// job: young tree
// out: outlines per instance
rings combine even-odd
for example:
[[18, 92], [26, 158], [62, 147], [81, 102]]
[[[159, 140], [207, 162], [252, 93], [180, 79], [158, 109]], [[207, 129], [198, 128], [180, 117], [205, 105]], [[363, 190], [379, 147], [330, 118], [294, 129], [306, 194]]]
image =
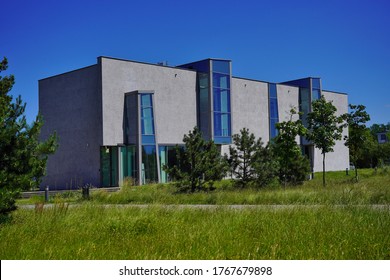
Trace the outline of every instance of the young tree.
[[308, 113], [307, 117], [308, 125], [308, 130], [306, 136], [308, 140], [313, 142], [314, 146], [320, 150], [323, 156], [323, 185], [325, 188], [325, 156], [327, 152], [332, 152], [335, 144], [336, 140], [341, 140], [342, 136], [343, 125], [341, 125], [343, 121], [343, 117], [336, 115], [337, 108], [330, 102], [326, 101], [325, 97], [321, 95], [321, 98], [312, 102], [312, 112]]
[[174, 181], [179, 190], [193, 192], [211, 189], [214, 181], [222, 179], [226, 173], [227, 166], [226, 161], [220, 154], [220, 153], [213, 141], [205, 141], [202, 137], [201, 133], [196, 126], [188, 135], [184, 135], [183, 141], [185, 145], [184, 149], [180, 149], [178, 146], [176, 147], [177, 161], [178, 164], [170, 168], [165, 167], [166, 171]]
[[300, 120], [293, 121], [293, 116], [297, 114], [295, 109], [291, 109], [290, 114], [290, 120], [288, 121], [278, 123], [277, 126], [279, 133], [275, 138], [273, 142], [273, 149], [279, 164], [278, 176], [280, 181], [286, 186], [289, 183], [294, 185], [302, 183], [306, 178], [307, 175], [310, 171], [310, 164], [308, 159], [302, 155], [300, 147], [295, 140], [298, 135], [305, 135], [306, 129]]
[[240, 134], [233, 135], [233, 145], [229, 147], [230, 155], [229, 161], [231, 165], [232, 174], [236, 179], [236, 185], [242, 188], [246, 187], [250, 184], [255, 182], [260, 186], [264, 186], [275, 177], [275, 172], [276, 168], [275, 163], [272, 159], [272, 153], [268, 146], [263, 148], [263, 143], [260, 138], [256, 140], [254, 134], [249, 132], [247, 128], [240, 129]]
[[362, 157], [362, 155], [365, 144], [368, 140], [368, 130], [366, 126], [366, 122], [370, 120], [370, 116], [365, 110], [366, 107], [363, 105], [355, 105], [349, 104], [350, 112], [344, 115], [348, 126], [349, 131], [349, 135], [344, 137], [345, 142], [345, 146], [349, 148], [351, 162], [355, 165], [355, 178], [358, 182], [358, 159]]
[[[36, 119], [31, 125], [27, 124], [26, 118], [24, 114], [26, 106], [22, 101], [20, 96], [14, 100], [12, 96], [8, 94], [11, 90], [15, 82], [13, 74], [5, 77], [0, 76], [0, 216], [4, 216], [16, 209], [15, 200], [21, 190], [24, 190], [39, 186], [41, 179], [45, 172], [46, 163], [48, 154], [54, 153], [57, 146], [56, 141], [56, 136], [52, 135], [44, 142], [39, 142], [38, 138], [43, 121], [39, 114]], [[0, 72], [5, 71], [8, 67], [8, 62], [5, 57], [0, 63]]]

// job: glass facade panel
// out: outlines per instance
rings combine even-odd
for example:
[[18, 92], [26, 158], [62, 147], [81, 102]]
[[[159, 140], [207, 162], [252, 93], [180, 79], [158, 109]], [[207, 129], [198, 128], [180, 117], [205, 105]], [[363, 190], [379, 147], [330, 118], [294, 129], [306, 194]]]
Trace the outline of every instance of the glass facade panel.
[[230, 112], [230, 90], [216, 89], [214, 89], [214, 101], [213, 108], [214, 106], [214, 111], [221, 112]]
[[213, 93], [213, 97], [214, 139], [215, 143], [220, 144], [227, 144], [231, 142], [231, 111], [230, 88], [230, 81], [231, 77], [230, 68], [230, 62], [228, 61], [213, 60], [212, 63]]
[[215, 136], [231, 136], [230, 125], [230, 113], [226, 113], [214, 112], [214, 128]]
[[231, 144], [232, 140], [231, 137], [227, 137], [215, 136], [214, 138], [214, 142], [220, 144]]
[[209, 84], [209, 77], [208, 73], [199, 73], [199, 85], [201, 89], [205, 89], [206, 87], [208, 90]]
[[141, 138], [142, 144], [154, 144], [155, 142], [155, 136], [153, 135], [142, 135]]
[[[301, 120], [303, 125], [304, 125], [306, 128], [308, 124], [307, 120], [307, 116], [311, 109], [310, 96], [310, 90], [307, 88], [300, 88], [299, 93], [299, 100], [300, 112], [302, 112], [302, 114], [300, 117]], [[304, 142], [306, 138], [303, 137], [302, 140]]]
[[143, 145], [142, 148], [142, 153], [141, 176], [142, 184], [146, 184], [151, 183], [158, 182], [157, 166], [156, 151], [156, 146], [154, 145]]
[[141, 116], [142, 118], [151, 119], [153, 118], [153, 111], [152, 107], [143, 107], [142, 111], [141, 112]]
[[109, 148], [101, 147], [100, 151], [101, 157], [101, 165], [100, 169], [101, 175], [101, 185], [104, 186], [110, 186], [111, 179], [109, 178], [111, 177], [110, 174], [111, 167], [110, 166], [110, 152]]
[[198, 73], [199, 93], [198, 123], [203, 136], [207, 139], [209, 137], [210, 117], [210, 107], [209, 84], [209, 73]]
[[141, 94], [141, 107], [152, 107], [152, 98], [151, 94]]
[[273, 119], [278, 119], [278, 106], [277, 99], [275, 98], [270, 98], [270, 118]]
[[[176, 165], [178, 165], [177, 158], [176, 146], [160, 146], [159, 149], [160, 168], [160, 172], [161, 182], [165, 183], [170, 181], [169, 175], [164, 171], [164, 167], [168, 167], [170, 168]], [[183, 150], [183, 147], [179, 147], [179, 149]]]
[[320, 89], [312, 89], [312, 102], [321, 98], [321, 93]]
[[223, 73], [231, 75], [230, 74], [230, 62], [228, 61], [213, 60], [213, 67], [212, 65], [213, 72]]
[[118, 147], [111, 147], [111, 186], [117, 186], [118, 184]]
[[221, 74], [217, 73], [213, 73], [213, 87], [216, 88], [230, 89], [230, 75]]
[[[144, 137], [144, 135], [153, 135], [155, 134], [154, 129], [153, 105], [152, 98], [152, 94], [141, 94], [141, 126], [142, 142], [145, 144], [154, 143], [154, 136], [152, 137]], [[144, 138], [147, 142], [143, 142]]]
[[321, 88], [320, 83], [320, 79], [318, 78], [312, 78], [312, 88], [319, 89]]
[[142, 135], [152, 135], [154, 134], [154, 130], [153, 119], [145, 118], [143, 118], [141, 122], [142, 131]]
[[271, 84], [273, 83], [269, 84], [269, 97], [272, 98], [277, 98], [277, 91], [276, 84]]
[[101, 164], [100, 168], [101, 176], [101, 182], [102, 186], [117, 186], [118, 184], [118, 149], [119, 148], [111, 146], [113, 147], [101, 147], [100, 151], [101, 157]]
[[126, 146], [124, 147], [120, 147], [121, 155], [121, 166], [122, 168], [121, 173], [123, 178], [122, 179], [128, 178], [132, 178], [136, 180], [137, 180], [137, 163], [136, 150], [135, 146]]
[[150, 135], [154, 134], [153, 115], [152, 99], [150, 98], [152, 98], [151, 94], [142, 94], [141, 97], [141, 120], [142, 134], [145, 135]]
[[268, 83], [269, 89], [269, 111], [270, 139], [274, 138], [278, 135], [278, 131], [275, 124], [279, 122], [278, 110], [277, 89], [276, 84], [270, 83], [269, 85]]

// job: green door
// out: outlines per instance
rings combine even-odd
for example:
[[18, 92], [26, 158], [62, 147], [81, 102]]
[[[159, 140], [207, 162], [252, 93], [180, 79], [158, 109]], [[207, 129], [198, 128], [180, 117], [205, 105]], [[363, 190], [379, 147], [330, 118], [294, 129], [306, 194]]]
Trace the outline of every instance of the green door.
[[101, 183], [102, 187], [118, 186], [118, 148], [113, 146], [111, 147], [101, 147], [100, 153], [101, 155]]

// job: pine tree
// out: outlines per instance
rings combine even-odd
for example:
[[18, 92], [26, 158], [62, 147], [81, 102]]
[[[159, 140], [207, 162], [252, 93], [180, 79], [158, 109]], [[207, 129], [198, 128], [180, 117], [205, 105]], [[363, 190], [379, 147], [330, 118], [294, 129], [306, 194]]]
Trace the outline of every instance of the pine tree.
[[[33, 188], [38, 187], [45, 172], [46, 163], [48, 154], [54, 153], [57, 146], [56, 141], [56, 137], [53, 133], [45, 142], [40, 142], [38, 138], [43, 123], [42, 118], [39, 114], [36, 119], [31, 125], [27, 124], [25, 114], [24, 116], [26, 105], [19, 96], [15, 99], [9, 94], [15, 82], [14, 76], [10, 75], [4, 77], [0, 76], [0, 215], [3, 216], [16, 209], [15, 200], [21, 191]], [[5, 57], [0, 64], [0, 72], [5, 71], [8, 67], [8, 62]]]
[[181, 192], [193, 192], [213, 189], [213, 184], [215, 180], [220, 180], [225, 176], [227, 167], [226, 161], [220, 154], [220, 152], [213, 141], [205, 141], [202, 137], [201, 133], [196, 126], [192, 131], [189, 131], [188, 135], [184, 135], [183, 140], [185, 145], [183, 150], [178, 147], [180, 146], [176, 146], [177, 164], [171, 168], [165, 167], [165, 170], [174, 181], [174, 183]]
[[256, 141], [254, 134], [249, 132], [247, 128], [240, 129], [240, 134], [233, 135], [233, 145], [229, 146], [230, 156], [229, 161], [231, 166], [232, 174], [235, 179], [236, 186], [244, 188], [250, 185], [255, 186], [254, 182], [258, 186], [263, 186], [272, 181], [275, 176], [275, 172], [276, 168], [275, 163], [272, 158], [272, 152], [268, 146], [264, 147], [260, 137]]

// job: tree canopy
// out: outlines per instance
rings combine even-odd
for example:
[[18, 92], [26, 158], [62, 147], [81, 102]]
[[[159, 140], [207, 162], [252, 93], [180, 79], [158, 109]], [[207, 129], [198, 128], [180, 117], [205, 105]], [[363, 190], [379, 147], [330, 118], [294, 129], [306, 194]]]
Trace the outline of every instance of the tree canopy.
[[236, 186], [243, 188], [249, 186], [256, 186], [258, 187], [265, 186], [275, 178], [277, 169], [277, 164], [273, 157], [273, 152], [268, 145], [264, 147], [260, 137], [257, 140], [252, 132], [251, 134], [247, 128], [240, 129], [240, 134], [233, 135], [233, 145], [229, 146], [230, 156], [229, 161], [232, 174], [235, 179]]
[[361, 158], [364, 151], [365, 144], [369, 139], [369, 135], [367, 132], [366, 122], [370, 121], [370, 116], [365, 110], [366, 107], [363, 105], [354, 105], [350, 104], [349, 106], [350, 110], [350, 113], [347, 113], [345, 116], [349, 131], [348, 135], [344, 137], [345, 144], [349, 149], [351, 162], [355, 165], [355, 179], [358, 180], [358, 167], [357, 163], [359, 158]]
[[336, 140], [341, 140], [343, 127], [341, 124], [343, 123], [343, 116], [336, 116], [337, 109], [332, 103], [331, 101], [327, 101], [323, 95], [321, 98], [312, 102], [312, 111], [307, 115], [308, 129], [306, 136], [306, 138], [314, 144], [314, 146], [320, 150], [323, 156], [323, 186], [325, 186], [325, 157], [326, 153], [333, 152], [333, 148], [336, 143]]
[[183, 137], [184, 147], [182, 150], [176, 145], [177, 164], [169, 168], [165, 166], [165, 170], [174, 181], [179, 190], [185, 192], [193, 192], [212, 189], [214, 180], [220, 180], [225, 176], [227, 167], [225, 159], [221, 156], [219, 151], [213, 141], [205, 141], [202, 137], [201, 133], [196, 126], [193, 130]]
[[293, 116], [297, 114], [295, 109], [291, 109], [290, 114], [290, 120], [278, 123], [277, 126], [279, 132], [273, 142], [273, 146], [274, 152], [279, 164], [278, 176], [280, 181], [285, 185], [290, 184], [296, 185], [301, 183], [305, 180], [307, 175], [310, 171], [310, 165], [309, 161], [302, 153], [300, 147], [296, 141], [296, 137], [299, 135], [305, 135], [306, 130], [300, 119], [293, 121]]

